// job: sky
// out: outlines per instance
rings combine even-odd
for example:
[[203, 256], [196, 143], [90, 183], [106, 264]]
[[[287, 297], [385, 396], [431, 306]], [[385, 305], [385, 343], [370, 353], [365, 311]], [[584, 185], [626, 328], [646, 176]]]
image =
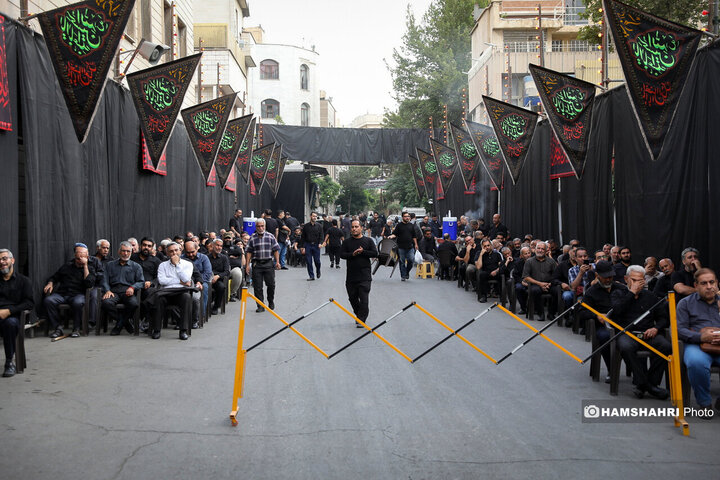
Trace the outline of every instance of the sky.
[[276, 43], [296, 45], [310, 48], [313, 44], [319, 55], [319, 89], [325, 90], [337, 112], [341, 126], [348, 126], [355, 117], [369, 113], [383, 115], [385, 108], [394, 110], [397, 106], [391, 96], [392, 82], [384, 60], [392, 61], [392, 48], [399, 48], [406, 29], [406, 11], [408, 4], [419, 21], [433, 0], [365, 0], [361, 1], [341, 0], [249, 0], [250, 17], [245, 19], [245, 27], [261, 25], [264, 31], [263, 43]]

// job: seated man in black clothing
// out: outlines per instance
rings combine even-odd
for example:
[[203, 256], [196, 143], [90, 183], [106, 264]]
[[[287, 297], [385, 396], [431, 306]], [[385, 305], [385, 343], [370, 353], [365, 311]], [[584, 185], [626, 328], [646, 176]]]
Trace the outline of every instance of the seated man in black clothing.
[[653, 292], [658, 297], [664, 297], [669, 291], [673, 290], [672, 280], [672, 276], [675, 270], [675, 266], [671, 259], [665, 258], [658, 263], [659, 268], [663, 275], [657, 280]]
[[19, 329], [25, 327], [20, 322], [23, 310], [32, 310], [34, 305], [32, 289], [32, 284], [28, 278], [14, 271], [15, 260], [11, 251], [3, 248], [0, 252], [0, 333], [2, 334], [5, 353], [5, 360], [3, 377], [13, 377], [16, 372], [16, 366], [13, 360], [15, 353], [16, 341]]
[[[668, 355], [672, 350], [670, 343], [664, 336], [658, 333], [669, 325], [668, 312], [668, 305], [664, 301], [654, 307], [659, 300], [656, 296], [644, 289], [645, 283], [645, 272], [642, 266], [632, 265], [627, 268], [625, 279], [627, 285], [626, 289], [621, 288], [612, 292], [611, 297], [613, 312], [613, 320], [622, 327], [627, 327], [646, 312], [651, 311], [648, 315], [636, 325], [631, 326], [629, 332], [637, 336], [662, 353]], [[654, 354], [651, 355], [649, 370], [645, 359], [637, 359], [636, 351], [647, 349], [645, 347], [628, 336], [624, 334], [617, 338], [618, 347], [625, 362], [631, 367], [633, 374], [634, 395], [642, 399], [645, 393], [660, 399], [665, 399], [669, 396], [667, 390], [658, 386], [667, 364], [664, 359]]]
[[441, 258], [441, 252], [446, 250], [450, 252], [451, 265], [448, 267], [443, 267], [441, 264], [440, 273], [441, 279], [452, 279], [453, 272], [454, 268], [455, 260], [458, 255], [458, 251], [456, 246], [454, 242], [450, 239], [450, 234], [446, 232], [443, 236], [443, 242], [437, 247], [438, 253], [438, 258]]
[[499, 272], [502, 261], [501, 255], [492, 249], [492, 243], [486, 239], [481, 242], [481, 246], [480, 250], [476, 251], [476, 259], [475, 263], [477, 279], [477, 288], [478, 300], [481, 304], [487, 302], [487, 298], [490, 288], [490, 280], [500, 280]]
[[227, 280], [230, 274], [230, 265], [228, 257], [222, 253], [223, 243], [219, 238], [209, 243], [209, 258], [212, 269], [211, 287], [213, 292], [213, 297], [212, 314], [217, 315], [222, 303], [224, 294], [226, 295]]
[[[131, 256], [131, 260], [140, 265], [142, 269], [145, 282], [140, 294], [141, 308], [141, 314], [145, 316], [144, 306], [143, 302], [148, 298], [157, 287], [157, 273], [161, 260], [157, 257], [152, 255], [152, 251], [155, 244], [153, 238], [143, 237], [140, 243], [140, 251], [135, 253]], [[144, 332], [145, 327], [141, 324], [141, 332]]]
[[621, 283], [625, 282], [626, 269], [631, 265], [631, 252], [630, 248], [625, 246], [621, 246], [618, 251], [619, 261], [614, 265], [615, 273], [615, 280]]
[[44, 288], [45, 297], [43, 302], [46, 309], [50, 326], [53, 331], [51, 338], [63, 337], [63, 332], [59, 322], [59, 312], [58, 307], [65, 302], [70, 305], [73, 315], [73, 329], [70, 336], [74, 338], [79, 337], [79, 330], [81, 326], [86, 290], [93, 287], [95, 283], [95, 269], [89, 260], [88, 249], [84, 244], [79, 243], [74, 246], [74, 259], [60, 267], [48, 281]]
[[425, 261], [435, 262], [437, 255], [437, 250], [436, 241], [431, 229], [428, 227], [423, 230], [423, 238], [419, 242], [419, 250]]
[[475, 255], [475, 244], [472, 236], [467, 236], [465, 239], [465, 245], [459, 252], [455, 259], [457, 263], [458, 287], [463, 287], [464, 283], [467, 282], [467, 269]]
[[[584, 293], [582, 301], [602, 314], [606, 314], [612, 309], [611, 295], [615, 290], [624, 288], [622, 284], [614, 281], [615, 272], [612, 263], [608, 261], [602, 260], [595, 263], [595, 274], [598, 282], [592, 284]], [[604, 319], [595, 315], [587, 309], [583, 308], [577, 312], [583, 325], [588, 318], [593, 318], [595, 322], [595, 327], [597, 344], [601, 345], [611, 338], [612, 330], [606, 327]], [[609, 345], [604, 348], [600, 352], [606, 366], [608, 372], [610, 372], [611, 358], [611, 351]], [[609, 373], [604, 381], [610, 383]]]
[[237, 293], [242, 285], [243, 274], [244, 246], [240, 237], [233, 243], [233, 234], [229, 233], [225, 233], [223, 236], [223, 244], [222, 253], [228, 257], [230, 266], [231, 291], [230, 300], [232, 302], [236, 301]]
[[699, 251], [691, 246], [683, 250], [681, 255], [682, 259], [683, 268], [676, 271], [672, 274], [671, 279], [672, 288], [676, 293], [676, 300], [678, 301], [687, 296], [696, 293], [694, 275], [696, 271], [702, 268], [699, 258]]

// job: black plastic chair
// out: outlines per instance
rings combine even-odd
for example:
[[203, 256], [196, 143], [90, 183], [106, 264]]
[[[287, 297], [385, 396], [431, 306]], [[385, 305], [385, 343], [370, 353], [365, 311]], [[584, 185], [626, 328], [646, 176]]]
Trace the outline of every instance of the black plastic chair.
[[378, 246], [378, 256], [372, 274], [374, 275], [380, 266], [380, 265], [393, 267], [390, 276], [391, 279], [398, 263], [397, 242], [393, 239], [386, 238], [381, 241]]

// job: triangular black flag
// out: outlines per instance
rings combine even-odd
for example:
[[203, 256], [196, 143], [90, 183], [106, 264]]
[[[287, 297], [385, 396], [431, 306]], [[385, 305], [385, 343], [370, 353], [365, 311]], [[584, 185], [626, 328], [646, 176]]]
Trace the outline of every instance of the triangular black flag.
[[451, 123], [450, 125], [455, 147], [455, 151], [457, 156], [459, 169], [464, 183], [465, 189], [469, 190], [472, 185], [472, 180], [477, 170], [480, 159], [478, 152], [469, 133], [463, 129]]
[[551, 130], [550, 153], [549, 157], [550, 159], [550, 180], [555, 179], [572, 176], [576, 175], [567, 156], [561, 146], [555, 134]]
[[220, 146], [237, 94], [233, 93], [222, 97], [187, 108], [181, 112], [190, 141], [205, 179], [209, 180], [216, 156]]
[[247, 130], [236, 161], [237, 168], [245, 182], [248, 183], [250, 179], [250, 162], [254, 147], [255, 129], [256, 120], [253, 117]]
[[409, 158], [411, 173], [413, 177], [419, 199], [422, 199], [424, 195], [429, 198], [425, 185], [423, 176], [423, 172], [418, 159], [412, 155], [409, 155]]
[[603, 5], [628, 86], [627, 90], [645, 142], [653, 160], [657, 159], [661, 154], [665, 137], [670, 127], [701, 37], [701, 32], [660, 18], [617, 1], [604, 0]]
[[516, 184], [525, 161], [526, 156], [534, 134], [537, 123], [538, 114], [528, 110], [486, 96], [482, 96], [490, 120], [501, 148], [502, 155], [511, 177], [512, 183]]
[[4, 16], [0, 14], [0, 129], [5, 130], [12, 131], [13, 128], [12, 123], [10, 82], [8, 76], [7, 55], [7, 49], [5, 37], [5, 24], [6, 20]]
[[265, 176], [264, 183], [266, 183], [275, 195], [274, 188], [275, 182], [277, 179], [277, 175], [279, 172], [282, 145], [276, 144], [269, 161]]
[[247, 128], [253, 115], [247, 115], [236, 119], [229, 121], [221, 142], [220, 147], [215, 162], [215, 169], [217, 177], [217, 182], [224, 187], [235, 164], [238, 154], [243, 142]]
[[430, 140], [431, 149], [438, 169], [438, 173], [440, 180], [440, 184], [445, 197], [448, 193], [450, 184], [456, 172], [458, 164], [458, 160], [455, 151], [449, 147], [433, 139]]
[[127, 75], [127, 81], [136, 110], [140, 119], [140, 127], [146, 142], [152, 164], [156, 167], [174, 127], [178, 115], [182, 106], [184, 98], [202, 54], [200, 53], [171, 62], [156, 66]]
[[578, 180], [582, 177], [587, 151], [596, 87], [595, 85], [530, 63], [529, 67], [553, 131], [569, 161], [575, 175]]
[[481, 162], [491, 181], [493, 187], [497, 188], [502, 187], [503, 175], [503, 160], [500, 147], [492, 127], [464, 119], [465, 125], [480, 156]]
[[[263, 186], [264, 180], [270, 161], [275, 144], [271, 143], [253, 151], [250, 163], [250, 181], [254, 187], [256, 194], [259, 194]], [[253, 187], [251, 187], [252, 192]]]
[[37, 15], [63, 95], [71, 117], [77, 138], [81, 143], [85, 140], [89, 126], [93, 118], [118, 46], [133, 8], [135, 0], [117, 0], [111, 1], [87, 0], [41, 13]]
[[274, 195], [276, 198], [280, 186], [285, 169], [287, 163], [288, 157], [284, 156], [281, 156], [277, 174], [273, 189]]
[[439, 178], [436, 164], [432, 154], [425, 151], [419, 148], [416, 148], [417, 156], [422, 171], [425, 188], [428, 195], [428, 199], [434, 198], [434, 195], [436, 191], [436, 186]]

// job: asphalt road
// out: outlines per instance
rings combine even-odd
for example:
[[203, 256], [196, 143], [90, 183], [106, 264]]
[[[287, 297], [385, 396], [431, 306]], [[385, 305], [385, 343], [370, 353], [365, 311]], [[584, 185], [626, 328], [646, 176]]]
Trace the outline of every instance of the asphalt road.
[[[201, 478], [286, 479], [342, 479], [609, 478], [716, 478], [720, 461], [717, 444], [720, 420], [689, 419], [691, 436], [686, 437], [669, 421], [660, 423], [582, 424], [582, 399], [612, 400], [620, 406], [670, 406], [669, 401], [637, 400], [631, 394], [631, 378], [622, 377], [619, 397], [610, 397], [608, 385], [591, 381], [584, 367], [539, 337], [498, 366], [455, 337], [413, 364], [370, 335], [329, 361], [289, 330], [248, 353], [244, 396], [239, 402], [238, 426], [233, 428], [229, 422], [240, 303], [230, 303], [225, 316], [216, 316], [186, 342], [178, 341], [176, 331], [164, 330], [162, 338], [94, 336], [51, 343], [45, 336], [27, 340], [28, 370], [10, 379], [0, 379], [1, 478], [40, 479], [196, 479]], [[389, 280], [389, 269], [379, 269], [372, 286], [369, 324], [375, 325], [414, 300], [455, 329], [486, 308], [452, 282], [413, 279], [401, 283], [398, 272]], [[277, 312], [290, 321], [333, 297], [348, 308], [343, 269], [323, 271], [322, 279], [307, 283], [304, 268], [278, 272]], [[497, 360], [533, 333], [496, 308], [462, 332], [468, 339]], [[448, 331], [413, 307], [377, 331], [413, 359], [444, 336]], [[299, 330], [329, 354], [362, 333], [338, 308], [330, 304], [297, 324]], [[246, 348], [283, 325], [267, 312], [257, 315], [250, 304], [244, 343]], [[547, 334], [581, 358], [589, 352], [589, 344], [567, 329], [553, 326]], [[720, 384], [713, 378], [712, 395], [720, 393]]]

